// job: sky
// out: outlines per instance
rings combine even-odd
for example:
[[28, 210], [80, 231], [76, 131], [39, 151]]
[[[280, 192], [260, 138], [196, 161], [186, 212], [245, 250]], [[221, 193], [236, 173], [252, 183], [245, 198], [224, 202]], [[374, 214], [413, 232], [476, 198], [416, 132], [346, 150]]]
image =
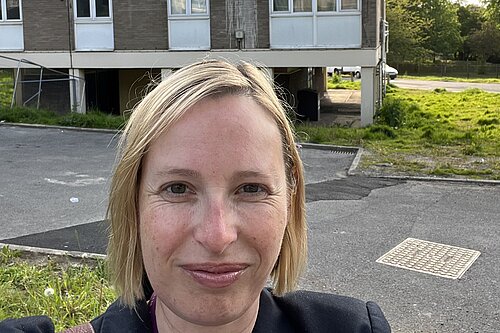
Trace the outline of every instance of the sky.
[[479, 0], [452, 0], [455, 2], [461, 2], [467, 5], [467, 4], [482, 5], [481, 1]]

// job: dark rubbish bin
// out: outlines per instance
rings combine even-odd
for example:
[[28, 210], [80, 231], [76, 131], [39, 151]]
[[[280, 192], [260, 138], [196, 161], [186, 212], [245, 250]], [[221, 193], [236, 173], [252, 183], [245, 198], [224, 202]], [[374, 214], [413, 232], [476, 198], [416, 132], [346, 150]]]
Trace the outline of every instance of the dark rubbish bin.
[[310, 89], [301, 89], [303, 90], [298, 90], [297, 94], [297, 98], [298, 102], [297, 111], [299, 118], [306, 120], [315, 121], [319, 121], [320, 111], [319, 95], [317, 91]]

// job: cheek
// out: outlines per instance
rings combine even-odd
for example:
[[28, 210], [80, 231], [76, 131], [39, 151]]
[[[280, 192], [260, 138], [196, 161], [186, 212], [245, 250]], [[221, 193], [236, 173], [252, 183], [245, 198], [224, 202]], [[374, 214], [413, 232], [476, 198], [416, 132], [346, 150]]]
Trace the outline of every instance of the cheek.
[[251, 235], [251, 239], [260, 251], [274, 257], [278, 254], [280, 250], [285, 228], [287, 223], [287, 218], [286, 201], [278, 205], [266, 206], [259, 209], [254, 209], [246, 212], [242, 219], [247, 227], [245, 229], [247, 233]]
[[147, 254], [151, 256], [150, 260], [154, 260], [160, 253], [164, 256], [174, 251], [182, 240], [185, 233], [188, 214], [182, 214], [187, 216], [181, 216], [161, 207], [157, 207], [142, 211], [139, 218], [141, 243], [144, 254]]

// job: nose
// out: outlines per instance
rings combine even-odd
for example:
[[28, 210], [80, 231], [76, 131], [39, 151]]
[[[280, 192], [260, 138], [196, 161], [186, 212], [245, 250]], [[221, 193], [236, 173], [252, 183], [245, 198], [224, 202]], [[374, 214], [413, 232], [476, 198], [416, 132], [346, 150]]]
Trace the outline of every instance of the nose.
[[213, 199], [206, 202], [201, 209], [198, 222], [194, 232], [194, 236], [195, 240], [211, 253], [219, 255], [223, 253], [237, 238], [237, 233], [235, 221], [235, 216], [228, 204], [221, 200]]

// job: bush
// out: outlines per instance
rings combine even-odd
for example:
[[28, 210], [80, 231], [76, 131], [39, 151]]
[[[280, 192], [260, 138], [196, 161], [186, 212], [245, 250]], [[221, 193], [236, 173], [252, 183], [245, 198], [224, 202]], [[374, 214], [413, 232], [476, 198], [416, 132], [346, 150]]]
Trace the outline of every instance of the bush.
[[405, 125], [406, 121], [412, 114], [416, 114], [421, 108], [415, 103], [411, 103], [402, 99], [389, 96], [384, 99], [382, 106], [379, 111], [375, 114], [376, 123], [386, 125], [395, 128], [402, 127]]

